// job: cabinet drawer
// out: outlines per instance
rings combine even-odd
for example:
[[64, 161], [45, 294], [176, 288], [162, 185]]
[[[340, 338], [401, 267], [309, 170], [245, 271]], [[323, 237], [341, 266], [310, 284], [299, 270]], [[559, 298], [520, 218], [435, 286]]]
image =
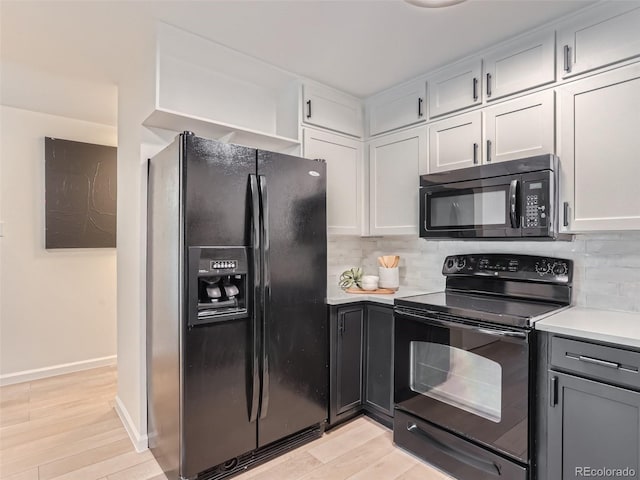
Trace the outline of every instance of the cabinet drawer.
[[473, 444], [428, 423], [420, 420], [400, 410], [396, 410], [393, 428], [393, 440], [396, 445], [410, 452], [441, 469], [454, 475], [458, 478], [472, 478], [476, 480], [525, 480], [529, 478], [526, 469], [519, 465]]
[[616, 384], [640, 388], [640, 376], [639, 372], [640, 362], [640, 353], [627, 350], [558, 337], [552, 337], [551, 346], [551, 365], [562, 369]]

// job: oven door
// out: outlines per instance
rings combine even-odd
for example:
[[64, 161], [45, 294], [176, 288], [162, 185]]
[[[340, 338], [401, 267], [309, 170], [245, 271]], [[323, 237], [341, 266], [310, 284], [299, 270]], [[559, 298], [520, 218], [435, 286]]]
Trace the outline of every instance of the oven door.
[[439, 313], [418, 313], [395, 307], [394, 399], [396, 408], [470, 439], [526, 463], [529, 459], [529, 332], [497, 326], [467, 324], [454, 321]]
[[420, 187], [420, 236], [424, 238], [492, 238], [518, 237], [522, 235], [520, 225], [520, 204], [519, 195], [520, 177], [510, 175], [492, 178]]

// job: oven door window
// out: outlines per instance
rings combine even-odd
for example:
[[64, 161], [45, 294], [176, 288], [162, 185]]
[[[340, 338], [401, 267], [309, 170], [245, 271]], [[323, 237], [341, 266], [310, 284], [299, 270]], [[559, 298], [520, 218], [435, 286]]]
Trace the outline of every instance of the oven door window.
[[457, 191], [435, 194], [428, 196], [428, 228], [433, 229], [472, 228], [480, 226], [502, 226], [507, 224], [507, 191], [501, 187], [492, 187], [488, 189], [474, 189], [461, 192]]
[[502, 400], [502, 369], [499, 363], [471, 352], [447, 345], [428, 342], [410, 341], [410, 387], [413, 392], [430, 397], [496, 423], [501, 422]]

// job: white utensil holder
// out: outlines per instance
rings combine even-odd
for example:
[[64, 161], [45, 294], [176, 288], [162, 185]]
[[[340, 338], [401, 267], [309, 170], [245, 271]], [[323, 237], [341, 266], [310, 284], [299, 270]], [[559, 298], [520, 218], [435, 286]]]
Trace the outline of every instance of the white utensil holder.
[[378, 284], [380, 288], [398, 289], [399, 285], [399, 268], [395, 267], [391, 268], [379, 267], [379, 280]]

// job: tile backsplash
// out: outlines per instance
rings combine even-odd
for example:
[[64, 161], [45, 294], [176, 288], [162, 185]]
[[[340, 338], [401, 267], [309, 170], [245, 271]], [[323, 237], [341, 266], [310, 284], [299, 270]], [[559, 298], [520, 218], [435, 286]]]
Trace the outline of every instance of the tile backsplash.
[[336, 283], [340, 273], [348, 268], [361, 265], [368, 274], [377, 274], [377, 257], [381, 255], [400, 255], [400, 284], [435, 291], [444, 289], [444, 277], [441, 272], [443, 260], [448, 255], [470, 253], [513, 253], [549, 256], [572, 259], [574, 263], [574, 303], [581, 306], [603, 309], [640, 312], [640, 232], [614, 232], [576, 235], [573, 241], [539, 242], [443, 241], [425, 240], [413, 237], [388, 237], [370, 238], [330, 236], [328, 243], [328, 271], [330, 284]]

